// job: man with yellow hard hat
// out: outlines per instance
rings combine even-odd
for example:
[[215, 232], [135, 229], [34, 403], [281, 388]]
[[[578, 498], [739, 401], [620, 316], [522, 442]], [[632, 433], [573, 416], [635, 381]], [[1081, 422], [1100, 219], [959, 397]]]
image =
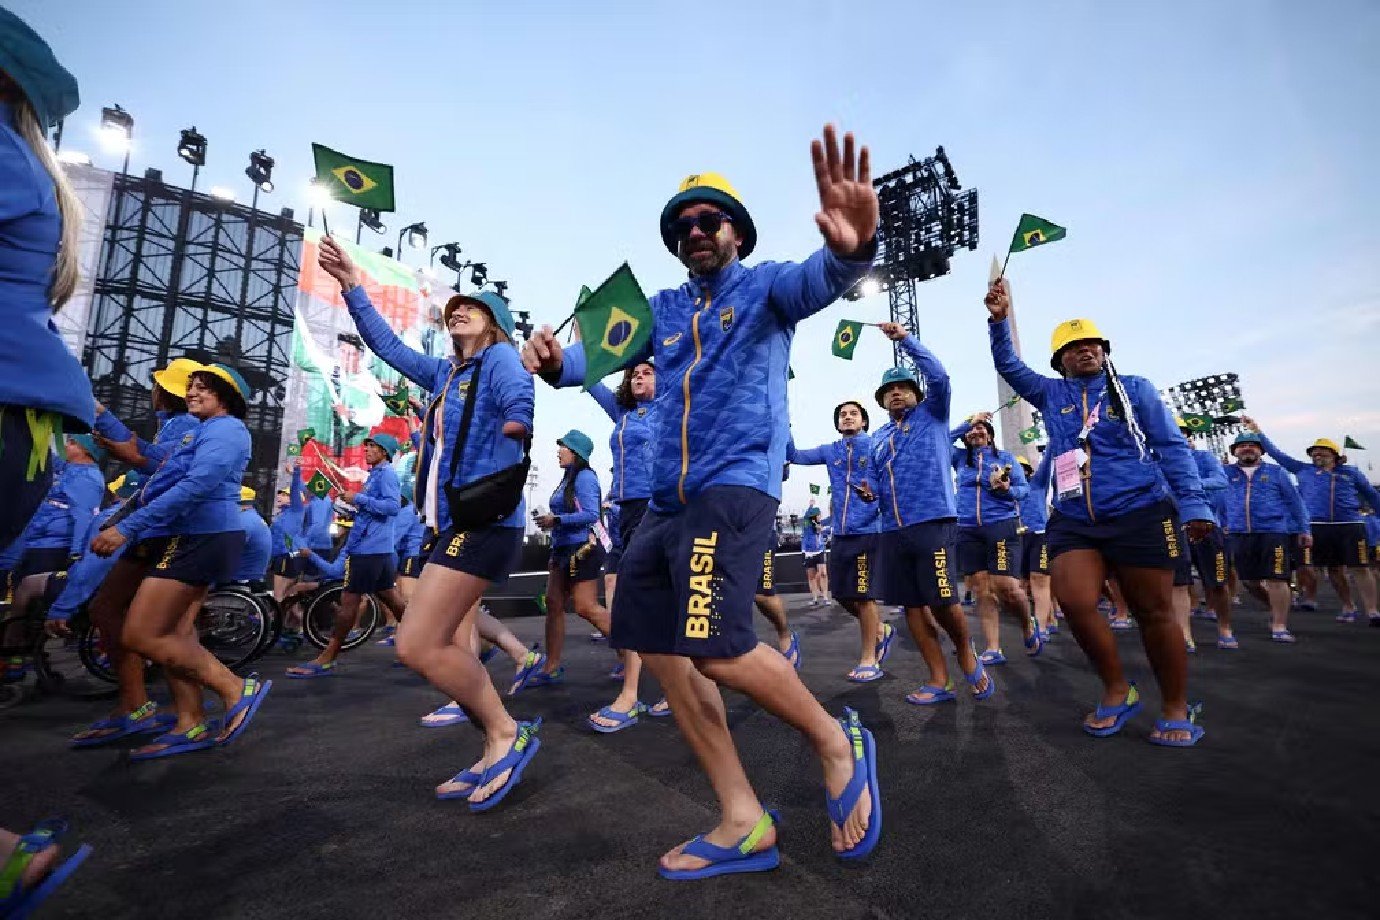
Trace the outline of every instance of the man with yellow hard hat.
[[[863, 277], [875, 256], [879, 208], [866, 147], [856, 156], [851, 133], [840, 146], [832, 125], [811, 148], [820, 207], [814, 219], [826, 245], [801, 263], [741, 264], [757, 245], [757, 230], [738, 192], [718, 173], [689, 175], [659, 213], [661, 240], [689, 271], [687, 283], [652, 297], [653, 328], [645, 349], [621, 356], [626, 366], [654, 357], [658, 380], [650, 506], [624, 550], [612, 615], [611, 645], [639, 652], [665, 689], [673, 714], [705, 770], [719, 800], [721, 820], [713, 830], [669, 851], [660, 859], [659, 874], [676, 880], [773, 869], [779, 863], [775, 827], [746, 777], [727, 726], [719, 683], [741, 691], [805, 736], [822, 762], [835, 853], [844, 858], [864, 857], [876, 844], [881, 828], [873, 737], [850, 710], [840, 722], [828, 714], [777, 650], [757, 641], [753, 618], [762, 549], [772, 537], [789, 434], [786, 395], [790, 343], [797, 323], [824, 309]], [[563, 349], [547, 326], [524, 347], [524, 365], [558, 387], [582, 383], [590, 341]]]
[[[1248, 429], [1258, 433], [1264, 450], [1295, 477], [1311, 522], [1313, 543], [1311, 553], [1299, 568], [1299, 581], [1305, 596], [1303, 610], [1316, 610], [1317, 579], [1313, 567], [1324, 568], [1343, 605], [1337, 617], [1338, 622], [1355, 623], [1357, 614], [1348, 577], [1348, 569], [1365, 567], [1368, 561], [1366, 531], [1360, 512], [1362, 502], [1380, 508], [1380, 495], [1359, 469], [1344, 462], [1340, 446], [1332, 439], [1318, 438], [1306, 451], [1311, 462], [1304, 462], [1287, 455], [1263, 433], [1253, 419], [1243, 416], [1242, 420]], [[1374, 580], [1357, 578], [1357, 587], [1368, 618], [1374, 623], [1380, 623]]]

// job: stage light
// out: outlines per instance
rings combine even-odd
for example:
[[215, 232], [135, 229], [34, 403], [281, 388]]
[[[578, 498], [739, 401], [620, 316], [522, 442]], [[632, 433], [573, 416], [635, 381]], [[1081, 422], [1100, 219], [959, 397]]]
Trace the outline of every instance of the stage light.
[[863, 296], [868, 297], [875, 296], [881, 293], [881, 285], [876, 279], [868, 278], [861, 283], [861, 292]]
[[377, 233], [381, 234], [385, 232], [386, 228], [380, 218], [380, 212], [373, 209], [361, 209], [359, 215], [359, 221], [361, 225], [368, 228]]
[[307, 189], [307, 195], [309, 208], [320, 209], [325, 207], [334, 200], [333, 199], [328, 189], [313, 180], [308, 182]]
[[269, 193], [275, 188], [270, 178], [276, 161], [261, 149], [250, 153], [250, 166], [245, 169], [245, 175], [254, 182], [258, 190]]
[[477, 287], [481, 287], [487, 282], [487, 268], [485, 264], [481, 263], [472, 263], [471, 283]]
[[426, 244], [428, 232], [424, 222], [416, 222], [403, 227], [400, 231], [398, 240], [397, 251], [400, 259], [403, 251], [403, 241], [405, 237], [410, 248], [423, 248]]
[[206, 162], [207, 139], [193, 127], [182, 130], [177, 150], [178, 155], [187, 163], [196, 167], [204, 166]]
[[131, 145], [134, 120], [131, 115], [117, 104], [112, 107], [103, 107], [99, 132], [103, 148], [112, 153], [128, 153]]
[[92, 160], [89, 155], [78, 151], [64, 150], [57, 153], [57, 159], [64, 164], [87, 166], [92, 165]]
[[434, 263], [437, 251], [442, 252], [441, 263], [447, 269], [458, 272], [462, 270], [458, 257], [462, 250], [459, 244], [455, 242], [449, 242], [433, 247], [431, 251], [431, 259]]
[[227, 187], [221, 186], [212, 186], [209, 193], [213, 197], [222, 201], [233, 202], [235, 199], [235, 194], [233, 190]]

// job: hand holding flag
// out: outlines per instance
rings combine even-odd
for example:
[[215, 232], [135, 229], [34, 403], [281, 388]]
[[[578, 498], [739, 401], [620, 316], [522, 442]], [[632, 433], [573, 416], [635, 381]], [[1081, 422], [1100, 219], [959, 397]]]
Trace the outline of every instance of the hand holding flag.
[[1002, 264], [999, 277], [1004, 277], [1005, 268], [1012, 253], [1024, 251], [1039, 245], [1064, 239], [1067, 233], [1066, 228], [1055, 224], [1035, 215], [1023, 213], [1013, 236], [1006, 258]]

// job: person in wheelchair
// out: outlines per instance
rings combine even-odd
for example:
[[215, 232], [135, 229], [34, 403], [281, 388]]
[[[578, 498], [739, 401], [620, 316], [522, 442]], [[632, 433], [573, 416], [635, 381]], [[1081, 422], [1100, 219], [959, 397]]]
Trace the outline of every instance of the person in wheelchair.
[[279, 490], [275, 498], [275, 514], [270, 529], [272, 540], [270, 560], [274, 598], [281, 603], [302, 573], [301, 559], [295, 554], [295, 549], [307, 543], [303, 527], [305, 506], [303, 498], [304, 488], [300, 468], [300, 459], [294, 458], [287, 467], [290, 477], [290, 486]]
[[246, 584], [255, 592], [266, 590], [273, 539], [269, 527], [255, 508], [256, 491], [248, 486], [240, 486], [240, 523], [246, 539], [239, 565], [232, 579], [234, 583]]
[[345, 491], [341, 497], [355, 509], [349, 536], [336, 562], [328, 562], [308, 547], [298, 553], [324, 575], [345, 581], [331, 640], [314, 660], [287, 669], [287, 677], [309, 679], [332, 675], [344, 643], [357, 623], [364, 597], [371, 594], [398, 619], [404, 614], [405, 602], [396, 584], [393, 519], [400, 510], [401, 491], [398, 478], [389, 461], [399, 448], [398, 440], [381, 432], [364, 441], [366, 463], [370, 466], [369, 475], [361, 489]]

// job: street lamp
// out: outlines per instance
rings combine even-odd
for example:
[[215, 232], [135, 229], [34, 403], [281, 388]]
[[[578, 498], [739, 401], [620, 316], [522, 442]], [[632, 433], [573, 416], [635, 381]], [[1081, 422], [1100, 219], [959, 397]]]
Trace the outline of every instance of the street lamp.
[[245, 170], [245, 175], [256, 185], [256, 190], [270, 193], [275, 189], [271, 178], [275, 160], [261, 149], [250, 153], [250, 164]]
[[207, 139], [193, 126], [182, 130], [177, 150], [179, 157], [194, 167], [191, 189], [194, 192], [200, 168], [206, 164]]
[[103, 107], [99, 133], [102, 147], [113, 154], [123, 152], [124, 156], [122, 174], [127, 174], [132, 143], [132, 131], [134, 120], [131, 115], [117, 104], [111, 107]]
[[404, 227], [400, 230], [397, 248], [397, 257], [401, 261], [403, 250], [403, 240], [405, 236], [411, 248], [424, 248], [427, 241], [428, 231], [424, 222], [417, 222]]

